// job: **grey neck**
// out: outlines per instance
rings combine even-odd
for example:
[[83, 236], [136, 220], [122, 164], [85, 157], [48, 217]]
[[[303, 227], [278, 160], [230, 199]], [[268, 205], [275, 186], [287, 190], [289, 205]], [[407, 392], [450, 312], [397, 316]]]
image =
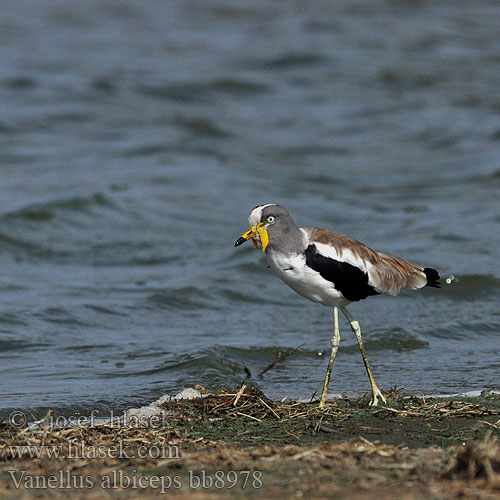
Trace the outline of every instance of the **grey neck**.
[[280, 232], [278, 245], [274, 245], [272, 236], [270, 233], [269, 243], [266, 250], [266, 253], [271, 253], [276, 252], [290, 254], [298, 254], [303, 252], [307, 247], [307, 237], [304, 231], [303, 231], [294, 224], [293, 226], [289, 226], [285, 232]]

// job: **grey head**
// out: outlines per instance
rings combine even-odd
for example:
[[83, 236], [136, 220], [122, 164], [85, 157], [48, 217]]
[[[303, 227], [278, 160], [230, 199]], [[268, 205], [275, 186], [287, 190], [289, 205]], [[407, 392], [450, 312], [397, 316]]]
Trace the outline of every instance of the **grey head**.
[[307, 238], [303, 231], [301, 231], [285, 207], [275, 204], [267, 204], [255, 207], [252, 211], [249, 217], [250, 224], [255, 226], [260, 223], [264, 223], [264, 226], [267, 230], [269, 242], [265, 252], [298, 253], [304, 251], [307, 246]]

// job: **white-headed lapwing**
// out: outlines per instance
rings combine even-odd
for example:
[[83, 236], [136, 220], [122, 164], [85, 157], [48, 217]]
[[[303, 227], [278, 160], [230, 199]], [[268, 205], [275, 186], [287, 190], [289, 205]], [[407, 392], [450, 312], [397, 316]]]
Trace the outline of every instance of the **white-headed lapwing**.
[[246, 241], [252, 239], [256, 248], [260, 245], [272, 270], [288, 285], [299, 294], [312, 301], [334, 308], [334, 335], [331, 341], [332, 349], [319, 406], [325, 403], [331, 371], [340, 340], [338, 321], [338, 307], [343, 312], [356, 336], [372, 389], [371, 405], [376, 406], [379, 399], [387, 402], [375, 383], [363, 345], [359, 323], [345, 307], [352, 302], [383, 293], [397, 296], [402, 288], [416, 290], [426, 286], [439, 287], [439, 274], [435, 269], [422, 267], [397, 257], [373, 250], [351, 237], [316, 227], [298, 227], [286, 209], [277, 204], [267, 204], [254, 207], [249, 217], [250, 229], [236, 241], [235, 246], [239, 246]]

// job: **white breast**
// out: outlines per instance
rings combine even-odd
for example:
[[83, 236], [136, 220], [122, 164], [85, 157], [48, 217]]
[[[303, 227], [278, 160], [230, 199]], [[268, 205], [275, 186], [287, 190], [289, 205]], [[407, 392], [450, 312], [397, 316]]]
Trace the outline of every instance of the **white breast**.
[[339, 291], [335, 289], [334, 284], [321, 277], [319, 273], [306, 266], [306, 260], [304, 254], [296, 254], [291, 256], [282, 254], [278, 252], [268, 251], [266, 254], [268, 263], [277, 276], [281, 279], [296, 292], [311, 301], [320, 303], [326, 306], [343, 306], [350, 303]]

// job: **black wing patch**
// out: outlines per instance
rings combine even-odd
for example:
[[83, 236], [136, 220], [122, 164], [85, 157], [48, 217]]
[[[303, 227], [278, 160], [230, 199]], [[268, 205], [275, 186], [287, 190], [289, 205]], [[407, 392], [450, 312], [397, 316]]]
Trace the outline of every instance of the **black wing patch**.
[[306, 261], [306, 265], [318, 272], [324, 279], [333, 283], [335, 287], [344, 297], [350, 301], [358, 301], [366, 298], [369, 296], [379, 294], [372, 286], [368, 285], [368, 275], [357, 267], [345, 262], [338, 261], [320, 254], [313, 243], [307, 247], [305, 253]]

